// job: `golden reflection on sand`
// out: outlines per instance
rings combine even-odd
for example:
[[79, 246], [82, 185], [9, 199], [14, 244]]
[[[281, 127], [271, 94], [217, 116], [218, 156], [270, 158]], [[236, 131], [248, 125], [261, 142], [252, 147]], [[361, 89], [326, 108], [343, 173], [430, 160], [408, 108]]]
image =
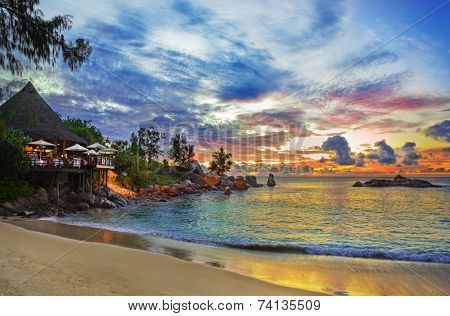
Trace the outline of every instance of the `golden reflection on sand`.
[[448, 295], [450, 291], [450, 265], [446, 264], [395, 261], [387, 260], [351, 258], [342, 257], [271, 253], [255, 251], [250, 251], [201, 245], [158, 238], [145, 238], [138, 235], [114, 232], [70, 225], [41, 220], [19, 221], [13, 224], [29, 229], [76, 239], [83, 240], [96, 233], [89, 241], [113, 244], [122, 246], [159, 252], [187, 261], [191, 261], [229, 270], [279, 285], [336, 295]]

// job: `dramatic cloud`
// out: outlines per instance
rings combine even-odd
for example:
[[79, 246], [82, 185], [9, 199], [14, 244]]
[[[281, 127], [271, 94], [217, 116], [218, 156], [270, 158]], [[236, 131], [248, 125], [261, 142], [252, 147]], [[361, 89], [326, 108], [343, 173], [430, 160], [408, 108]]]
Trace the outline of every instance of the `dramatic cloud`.
[[375, 147], [377, 147], [377, 151], [378, 152], [369, 154], [367, 157], [371, 159], [377, 159], [378, 163], [382, 165], [386, 165], [395, 164], [396, 162], [396, 156], [394, 151], [392, 147], [387, 144], [385, 140], [381, 140], [381, 141], [375, 143]]
[[[81, 37], [89, 39], [93, 46], [92, 59], [73, 73], [62, 63], [39, 72], [28, 70], [23, 76], [30, 79], [48, 103], [63, 116], [73, 116], [92, 121], [107, 137], [127, 139], [133, 130], [148, 125], [186, 134], [196, 145], [196, 151], [207, 156], [214, 147], [226, 145], [237, 159], [264, 159], [276, 161], [299, 161], [304, 158], [299, 150], [312, 146], [320, 146], [328, 137], [346, 135], [348, 142], [333, 143], [336, 162], [363, 164], [364, 158], [351, 156], [350, 151], [359, 152], [358, 144], [386, 138], [388, 142], [400, 146], [392, 134], [402, 131], [414, 140], [414, 134], [424, 130], [423, 122], [438, 122], [446, 118], [450, 99], [445, 82], [449, 82], [448, 67], [448, 51], [438, 48], [449, 41], [441, 26], [448, 22], [438, 14], [428, 21], [430, 29], [420, 37], [413, 33], [397, 39], [380, 50], [380, 44], [415, 18], [412, 13], [429, 11], [425, 2], [412, 2], [410, 11], [401, 12], [394, 24], [385, 16], [394, 6], [387, 1], [377, 1], [369, 6], [356, 4], [350, 0], [334, 1], [317, 0], [305, 1], [178, 0], [164, 1], [53, 0], [45, 0], [39, 6], [47, 18], [56, 14], [73, 14], [73, 28], [67, 35], [69, 41]], [[428, 136], [449, 141], [448, 120], [427, 129]], [[382, 162], [395, 160], [395, 156], [387, 154], [379, 155]], [[3, 71], [0, 75], [0, 84], [11, 80]], [[417, 141], [421, 149], [429, 147], [422, 139]], [[371, 50], [376, 52], [362, 60]]]
[[450, 120], [445, 120], [441, 122], [429, 127], [426, 131], [426, 135], [433, 137], [437, 139], [444, 140], [447, 142], [450, 142]]
[[344, 137], [340, 136], [334, 136], [328, 138], [322, 145], [322, 149], [329, 151], [335, 151], [335, 155], [334, 159], [338, 164], [343, 165], [351, 165], [355, 163], [355, 159], [351, 158], [351, 150], [349, 145], [347, 141]]
[[421, 158], [421, 156], [416, 150], [416, 143], [412, 142], [406, 142], [401, 148], [404, 154], [402, 164], [405, 165], [409, 166], [413, 165], [417, 165], [417, 160]]
[[365, 165], [365, 159], [364, 161], [365, 155], [363, 153], [359, 153], [356, 160], [355, 165], [355, 166], [360, 167], [366, 166]]

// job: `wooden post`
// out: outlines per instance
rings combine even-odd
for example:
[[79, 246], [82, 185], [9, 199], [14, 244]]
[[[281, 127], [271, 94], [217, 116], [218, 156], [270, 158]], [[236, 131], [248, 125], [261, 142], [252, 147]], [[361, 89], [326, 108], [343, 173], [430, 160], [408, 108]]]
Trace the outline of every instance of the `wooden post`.
[[82, 173], [82, 192], [85, 193], [85, 179], [86, 181], [85, 177], [85, 173]]
[[106, 187], [108, 187], [108, 170], [105, 170], [106, 182]]

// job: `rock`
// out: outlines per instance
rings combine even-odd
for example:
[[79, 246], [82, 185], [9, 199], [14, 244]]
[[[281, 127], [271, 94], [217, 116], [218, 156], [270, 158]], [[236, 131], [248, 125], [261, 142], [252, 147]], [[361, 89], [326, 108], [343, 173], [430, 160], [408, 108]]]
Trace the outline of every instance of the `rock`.
[[216, 186], [214, 187], [220, 186], [222, 179], [218, 174], [216, 171], [211, 171], [205, 174], [205, 179], [208, 187], [211, 186]]
[[[56, 205], [62, 208], [65, 207], [65, 202], [61, 199], [60, 199], [56, 201]], [[94, 205], [95, 203], [95, 198], [94, 200]]]
[[188, 165], [189, 170], [190, 170], [195, 174], [203, 176], [204, 174], [204, 172], [201, 166], [197, 160], [193, 160], [189, 162]]
[[235, 178], [234, 176], [230, 176], [226, 179], [232, 182], [236, 179]]
[[137, 194], [140, 196], [145, 196], [146, 194], [146, 190], [142, 188], [140, 188], [139, 190], [138, 188]]
[[206, 179], [205, 179], [204, 175], [194, 174], [194, 177], [193, 175], [192, 180], [193, 182], [201, 187], [203, 187], [207, 185]]
[[233, 186], [235, 190], [246, 190], [248, 189], [248, 185], [244, 178], [245, 177], [239, 176], [233, 181]]
[[78, 199], [82, 202], [84, 202], [91, 206], [95, 204], [95, 196], [92, 194], [84, 192], [83, 194], [83, 192], [78, 195]]
[[15, 211], [15, 207], [9, 202], [5, 202], [0, 206], [5, 209], [12, 212]]
[[274, 176], [271, 172], [268, 177], [267, 186], [268, 186], [272, 187], [276, 185], [276, 183], [274, 179]]
[[116, 205], [121, 207], [125, 206], [129, 204], [127, 200], [123, 197], [120, 195], [116, 193], [111, 191], [109, 195], [109, 200], [116, 204]]
[[178, 192], [176, 188], [174, 187], [170, 187], [169, 192], [168, 191], [169, 196], [177, 196], [178, 194]]
[[162, 185], [164, 186], [161, 186], [161, 192], [164, 193], [169, 193], [170, 189], [170, 187], [166, 185]]
[[376, 179], [372, 179], [364, 183], [357, 181], [352, 187], [404, 187], [419, 188], [438, 187], [442, 187], [438, 185], [434, 185], [427, 181], [416, 179], [410, 179], [397, 175], [394, 180]]
[[77, 210], [82, 212], [86, 212], [89, 208], [89, 205], [88, 204], [84, 202], [80, 202], [77, 206]]
[[224, 195], [230, 195], [231, 194], [231, 190], [230, 187], [226, 186], [224, 190]]
[[106, 199], [103, 202], [101, 207], [106, 208], [104, 209], [116, 208], [116, 207], [115, 203], [112, 202]]
[[258, 184], [257, 181], [256, 176], [245, 175], [245, 180], [250, 186], [255, 187], [259, 187], [263, 186], [262, 184]]
[[188, 186], [190, 187], [186, 187], [184, 190], [185, 193], [191, 194], [195, 192], [195, 191], [192, 187]]
[[39, 203], [43, 204], [47, 204], [49, 202], [48, 198], [48, 194], [46, 190], [44, 188], [40, 187], [37, 190], [37, 191], [34, 196], [38, 201]]

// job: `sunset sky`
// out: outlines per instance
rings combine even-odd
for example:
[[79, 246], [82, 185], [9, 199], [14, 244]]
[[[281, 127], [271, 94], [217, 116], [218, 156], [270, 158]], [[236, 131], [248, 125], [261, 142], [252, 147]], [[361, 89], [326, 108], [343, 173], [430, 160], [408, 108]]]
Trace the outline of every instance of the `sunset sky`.
[[[414, 1], [206, 1], [105, 1], [42, 0], [40, 6], [47, 18], [56, 14], [73, 14], [73, 29], [66, 35], [71, 39], [82, 37], [88, 39], [93, 47], [92, 60], [73, 73], [62, 63], [53, 69], [47, 68], [39, 72], [28, 71], [23, 77], [31, 79], [37, 89], [53, 108], [64, 116], [73, 116], [91, 120], [110, 138], [128, 139], [131, 132], [139, 126], [181, 127], [195, 144], [199, 160], [208, 159], [210, 150], [220, 145], [233, 152], [235, 160], [298, 163], [346, 169], [388, 170], [398, 168], [419, 170], [449, 168], [450, 110], [450, 4], [434, 11], [446, 0]], [[8, 74], [2, 72], [1, 81], [9, 80]]]

